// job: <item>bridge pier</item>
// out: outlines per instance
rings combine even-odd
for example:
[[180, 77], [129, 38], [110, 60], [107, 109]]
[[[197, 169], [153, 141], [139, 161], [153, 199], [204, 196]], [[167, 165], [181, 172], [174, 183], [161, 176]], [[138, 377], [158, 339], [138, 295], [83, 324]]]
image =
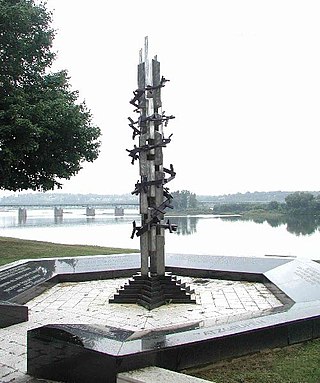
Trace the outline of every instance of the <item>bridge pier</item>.
[[122, 207], [117, 207], [116, 205], [115, 210], [115, 216], [124, 216], [124, 208]]
[[57, 218], [62, 218], [63, 216], [63, 210], [64, 209], [60, 208], [55, 207], [54, 210], [54, 217]]
[[95, 208], [87, 207], [86, 210], [86, 216], [93, 217], [95, 216]]

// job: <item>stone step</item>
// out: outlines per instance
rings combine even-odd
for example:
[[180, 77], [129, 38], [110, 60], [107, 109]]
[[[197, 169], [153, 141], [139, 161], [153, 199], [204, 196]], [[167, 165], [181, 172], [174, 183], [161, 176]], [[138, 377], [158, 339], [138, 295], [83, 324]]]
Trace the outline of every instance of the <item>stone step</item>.
[[126, 372], [119, 373], [117, 376], [117, 383], [173, 383], [208, 383], [209, 381], [184, 374], [172, 371], [157, 367], [147, 367], [142, 369]]
[[172, 275], [154, 276], [146, 276], [139, 274], [133, 276], [125, 285], [120, 288], [113, 298], [108, 301], [111, 303], [137, 303], [150, 310], [152, 309], [168, 303], [196, 303], [195, 299], [192, 299], [191, 295], [195, 292]]

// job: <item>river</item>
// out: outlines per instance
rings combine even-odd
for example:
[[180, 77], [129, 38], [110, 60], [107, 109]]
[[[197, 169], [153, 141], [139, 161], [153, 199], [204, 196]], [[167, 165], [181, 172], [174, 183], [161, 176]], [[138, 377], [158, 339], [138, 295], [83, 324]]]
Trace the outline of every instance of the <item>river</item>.
[[[260, 223], [249, 221], [226, 219], [208, 215], [172, 217], [167, 215], [171, 222], [178, 224], [178, 231], [171, 234], [167, 231], [166, 238], [166, 252], [170, 252], [217, 255], [254, 256], [271, 255], [292, 256], [316, 259], [320, 259], [320, 233], [317, 226], [301, 227], [301, 222], [297, 224], [277, 222], [278, 223], [264, 221]], [[124, 217], [115, 217], [111, 209], [97, 209], [95, 217], [86, 217], [84, 209], [64, 209], [63, 219], [54, 219], [53, 209], [39, 209], [27, 210], [27, 220], [18, 220], [18, 213], [16, 209], [0, 211], [0, 236], [46, 241], [69, 244], [84, 244], [128, 248], [139, 248], [139, 241], [137, 237], [131, 240], [132, 220], [139, 222], [138, 210], [126, 209]]]

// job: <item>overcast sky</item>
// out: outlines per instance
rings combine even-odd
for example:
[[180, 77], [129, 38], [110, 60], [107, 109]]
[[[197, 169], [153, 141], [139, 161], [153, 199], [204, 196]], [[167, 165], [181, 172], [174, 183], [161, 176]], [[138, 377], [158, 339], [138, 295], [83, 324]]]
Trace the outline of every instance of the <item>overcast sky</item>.
[[136, 77], [139, 49], [143, 46], [144, 36], [149, 35], [150, 53], [158, 55], [163, 75], [171, 80], [162, 91], [163, 110], [177, 117], [166, 127], [165, 136], [173, 133], [172, 142], [164, 152], [164, 165], [173, 164], [178, 176], [169, 186], [171, 191], [185, 189], [201, 194], [220, 194], [251, 191], [293, 190], [319, 190], [320, 64], [320, 1], [270, 0], [266, 1], [164, 0], [160, 1], [128, 0], [107, 1], [99, 0], [47, 0], [47, 7], [53, 10], [54, 27], [57, 31], [54, 48], [58, 52], [54, 69], [68, 69], [73, 88], [80, 91], [80, 99], [85, 100], [103, 134], [100, 158], [93, 163], [85, 165], [82, 171], [64, 185], [63, 192], [112, 194], [131, 192], [138, 177], [138, 165], [132, 166], [125, 150], [132, 147], [131, 130], [127, 124], [127, 116], [137, 117], [128, 101], [132, 98], [132, 91], [137, 88]]

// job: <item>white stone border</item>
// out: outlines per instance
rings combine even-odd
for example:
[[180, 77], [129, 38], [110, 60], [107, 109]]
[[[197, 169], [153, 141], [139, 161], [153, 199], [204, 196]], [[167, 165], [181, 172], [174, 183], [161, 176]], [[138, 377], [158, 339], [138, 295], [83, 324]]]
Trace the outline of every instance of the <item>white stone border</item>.
[[119, 373], [117, 376], [117, 383], [173, 383], [207, 383], [210, 381], [175, 372], [161, 368], [157, 367], [148, 367], [141, 369], [127, 372]]

